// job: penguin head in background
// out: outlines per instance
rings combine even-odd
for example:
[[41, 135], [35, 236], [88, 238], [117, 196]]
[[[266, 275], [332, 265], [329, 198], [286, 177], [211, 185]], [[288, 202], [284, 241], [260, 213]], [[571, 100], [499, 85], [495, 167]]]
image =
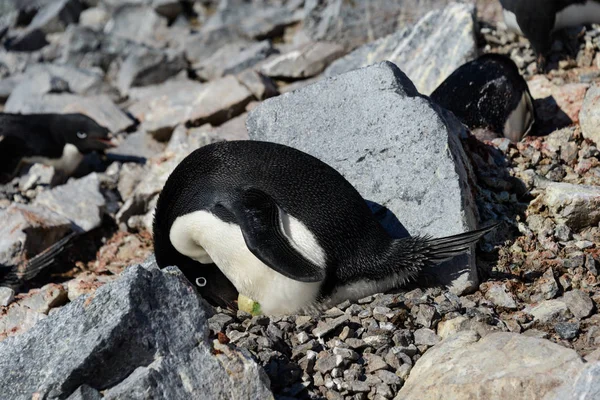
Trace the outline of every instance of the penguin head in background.
[[89, 153], [93, 151], [103, 152], [107, 149], [116, 146], [112, 140], [109, 129], [99, 125], [94, 119], [82, 114], [64, 114], [58, 116], [52, 120], [50, 128], [53, 134], [63, 138], [66, 143], [74, 145], [80, 153]]

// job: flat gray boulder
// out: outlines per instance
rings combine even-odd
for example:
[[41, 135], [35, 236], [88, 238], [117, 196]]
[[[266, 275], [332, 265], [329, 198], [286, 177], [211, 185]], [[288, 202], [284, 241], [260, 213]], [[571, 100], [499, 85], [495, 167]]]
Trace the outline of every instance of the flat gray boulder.
[[220, 399], [272, 399], [268, 377], [246, 352], [208, 340], [207, 308], [192, 286], [175, 267], [160, 271], [152, 261], [143, 265], [130, 267], [119, 279], [100, 288], [93, 295], [84, 295], [40, 321], [26, 333], [0, 341], [0, 399], [59, 398], [98, 398], [96, 391], [104, 390], [104, 399], [193, 398]]
[[460, 66], [476, 57], [477, 53], [476, 26], [476, 16], [475, 7], [471, 4], [452, 3], [445, 8], [429, 12], [415, 24], [404, 27], [396, 32], [373, 42], [363, 45], [344, 57], [332, 63], [325, 71], [325, 76], [332, 76], [374, 63], [386, 60], [395, 63], [412, 81], [421, 93], [428, 95]]
[[[427, 234], [438, 237], [461, 233], [475, 228], [477, 223], [475, 203], [473, 199], [470, 184], [473, 180], [472, 171], [459, 139], [465, 128], [453, 117], [440, 110], [425, 97], [421, 96], [407, 77], [392, 63], [385, 62], [324, 80], [290, 93], [266, 100], [249, 114], [247, 125], [250, 138], [282, 143], [316, 156], [342, 173], [366, 199], [387, 207], [413, 236]], [[435, 268], [433, 272], [457, 294], [476, 288], [477, 282], [474, 256], [465, 254]], [[402, 231], [387, 214], [382, 220], [388, 231], [399, 237]]]

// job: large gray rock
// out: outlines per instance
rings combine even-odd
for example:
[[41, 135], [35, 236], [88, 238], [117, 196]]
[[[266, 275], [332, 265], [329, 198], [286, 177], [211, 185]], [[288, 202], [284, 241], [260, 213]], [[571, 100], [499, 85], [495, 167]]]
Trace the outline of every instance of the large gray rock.
[[130, 113], [142, 122], [142, 128], [160, 139], [168, 138], [176, 125], [187, 122], [196, 125], [200, 125], [204, 123], [220, 124], [238, 115], [244, 111], [247, 104], [254, 98], [251, 92], [233, 76], [229, 75], [220, 79], [204, 84], [188, 81], [171, 81], [164, 84], [146, 88], [133, 93], [133, 97], [138, 99], [129, 108]]
[[119, 279], [100, 288], [93, 295], [81, 297], [39, 322], [27, 332], [0, 342], [0, 370], [5, 371], [0, 376], [0, 399], [66, 398], [85, 385], [97, 390], [105, 390], [104, 399], [192, 398], [223, 399], [271, 399], [268, 377], [246, 353], [208, 341], [207, 309], [192, 286], [177, 269], [171, 267], [161, 272], [154, 264], [130, 267]]
[[104, 212], [106, 201], [100, 191], [100, 182], [97, 174], [93, 173], [79, 179], [72, 178], [65, 184], [43, 192], [39, 194], [35, 200], [35, 204], [43, 206], [67, 218], [75, 224], [80, 229], [85, 232], [89, 231], [100, 226]]
[[[386, 62], [327, 79], [301, 89], [265, 101], [249, 114], [247, 125], [250, 138], [282, 143], [316, 156], [336, 169], [352, 183], [366, 200], [377, 202], [391, 210], [412, 236], [428, 234], [437, 237], [460, 233], [475, 228], [477, 222], [475, 204], [471, 193], [472, 171], [459, 139], [465, 130], [454, 117], [442, 112], [426, 98], [420, 95], [407, 77], [393, 64]], [[464, 254], [433, 270], [445, 284], [450, 285], [453, 291], [460, 293], [476, 288], [477, 279], [473, 256]], [[390, 231], [400, 231], [391, 225], [383, 224]]]
[[579, 116], [582, 133], [584, 137], [593, 141], [597, 144], [600, 144], [600, 85], [595, 84], [587, 90]]
[[0, 211], [0, 248], [0, 265], [15, 266], [20, 264], [41, 252], [56, 242], [71, 230], [71, 223], [67, 218], [43, 207], [35, 205], [25, 205], [14, 203], [7, 208]]
[[311, 0], [305, 2], [306, 16], [303, 21], [304, 31], [311, 39], [329, 41], [344, 45], [349, 50], [356, 47], [389, 34], [408, 24], [415, 22], [426, 13], [434, 9], [443, 7], [452, 1], [450, 0], [391, 0], [374, 2], [366, 1], [326, 0], [323, 1]]
[[[548, 341], [512, 333], [493, 333], [481, 338], [474, 331], [465, 331], [450, 337], [428, 351], [417, 361], [408, 378], [396, 398], [405, 400], [416, 399], [422, 400], [433, 399], [490, 399], [495, 398], [518, 399], [554, 399], [583, 398], [574, 396], [571, 387], [574, 380], [584, 369], [586, 365], [581, 357], [574, 351]], [[566, 396], [558, 396], [564, 387]], [[577, 387], [585, 390], [582, 381]]]
[[476, 56], [477, 52], [475, 7], [471, 4], [464, 4], [452, 3], [444, 9], [432, 11], [426, 15], [413, 26], [406, 27], [390, 35], [360, 47], [346, 56], [334, 62], [325, 72], [325, 76], [332, 76], [377, 62], [387, 60], [396, 64], [412, 81], [420, 92], [428, 95], [452, 73], [459, 67]]

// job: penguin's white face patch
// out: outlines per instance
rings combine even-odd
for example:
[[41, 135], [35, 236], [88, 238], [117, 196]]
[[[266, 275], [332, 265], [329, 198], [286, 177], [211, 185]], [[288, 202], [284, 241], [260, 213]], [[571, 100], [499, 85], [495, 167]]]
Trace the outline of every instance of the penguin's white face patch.
[[321, 268], [325, 268], [326, 264], [326, 259], [324, 251], [318, 243], [315, 237], [303, 223], [286, 213], [280, 210], [280, 224], [281, 228], [289, 242], [303, 257]]
[[77, 168], [80, 163], [84, 158], [82, 153], [72, 144], [69, 143], [64, 146], [62, 155], [59, 159], [54, 159], [46, 157], [38, 156], [23, 158], [23, 161], [30, 163], [40, 163], [52, 166], [56, 169], [61, 171], [70, 176]]
[[503, 9], [503, 14], [504, 22], [507, 27], [509, 31], [511, 31], [520, 35], [524, 35], [519, 25], [518, 24], [516, 16], [513, 12]]
[[[257, 258], [247, 247], [240, 227], [236, 224], [224, 222], [208, 211], [200, 210], [179, 217], [174, 221], [169, 234], [171, 242], [178, 252], [202, 263], [213, 261], [240, 293], [260, 303], [262, 311], [266, 314], [288, 314], [310, 308], [316, 300], [322, 282], [302, 282], [291, 279], [270, 268]], [[299, 228], [295, 223], [289, 220], [289, 233], [292, 245], [305, 251], [310, 243], [309, 236]], [[314, 260], [319, 260], [317, 255]]]
[[593, 23], [600, 23], [600, 3], [593, 1], [588, 1], [582, 4], [574, 4], [567, 7], [556, 14], [554, 30], [556, 30], [572, 26], [583, 25]]

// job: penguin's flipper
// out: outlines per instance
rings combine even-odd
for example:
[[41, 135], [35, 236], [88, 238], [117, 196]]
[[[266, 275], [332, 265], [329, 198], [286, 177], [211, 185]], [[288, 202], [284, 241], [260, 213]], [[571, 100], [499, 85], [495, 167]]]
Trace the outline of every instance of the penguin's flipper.
[[290, 243], [282, 229], [280, 222], [280, 215], [283, 211], [271, 196], [258, 189], [251, 188], [246, 190], [241, 194], [239, 202], [228, 210], [235, 215], [240, 227], [247, 247], [258, 259], [274, 270], [291, 279], [304, 282], [317, 282], [325, 279], [325, 270], [303, 257]]

